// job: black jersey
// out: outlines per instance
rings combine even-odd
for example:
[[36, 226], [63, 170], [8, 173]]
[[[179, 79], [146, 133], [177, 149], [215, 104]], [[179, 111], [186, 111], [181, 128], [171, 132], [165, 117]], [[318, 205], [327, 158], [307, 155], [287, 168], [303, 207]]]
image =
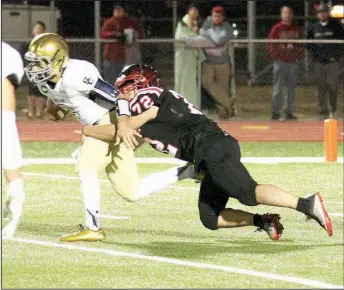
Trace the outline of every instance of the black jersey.
[[160, 107], [156, 118], [148, 122], [142, 126], [140, 132], [143, 137], [150, 139], [150, 143], [152, 147], [161, 152], [169, 154], [177, 158], [193, 163], [197, 162], [198, 157], [204, 149], [212, 144], [218, 136], [224, 136], [225, 134], [217, 125], [216, 123], [209, 119], [185, 99], [184, 97], [172, 90], [166, 90], [156, 87], [151, 87], [137, 91], [136, 95], [130, 102], [130, 108], [132, 116], [137, 115], [147, 110], [154, 105]]

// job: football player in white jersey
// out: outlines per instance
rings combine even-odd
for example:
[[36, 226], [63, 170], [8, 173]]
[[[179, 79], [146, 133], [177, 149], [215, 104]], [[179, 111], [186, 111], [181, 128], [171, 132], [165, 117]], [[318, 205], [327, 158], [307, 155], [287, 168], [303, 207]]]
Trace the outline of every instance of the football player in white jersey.
[[4, 237], [12, 237], [15, 232], [21, 216], [23, 202], [25, 197], [24, 184], [20, 171], [22, 160], [22, 156], [17, 127], [16, 126], [16, 114], [15, 116], [16, 105], [15, 90], [21, 82], [24, 73], [22, 60], [20, 55], [16, 50], [6, 43], [2, 42], [2, 100], [2, 143], [2, 164], [5, 177], [8, 183], [7, 198], [5, 213], [5, 216], [10, 217], [10, 221], [4, 228], [2, 233]]
[[[94, 65], [86, 61], [69, 58], [69, 51], [67, 43], [61, 36], [51, 33], [46, 33], [38, 36], [33, 39], [25, 56], [29, 63], [25, 68], [26, 75], [31, 82], [37, 85], [40, 91], [56, 105], [49, 104], [49, 108], [52, 119], [57, 120], [63, 119], [68, 111], [74, 114], [83, 125], [118, 124], [117, 119], [126, 119], [129, 113], [127, 103], [122, 107], [117, 100], [119, 93], [113, 86], [105, 82]], [[88, 137], [86, 131], [78, 156], [76, 166], [76, 172], [80, 179], [85, 209], [85, 227], [81, 227], [77, 232], [62, 237], [61, 241], [92, 241], [103, 240], [105, 235], [100, 223], [100, 189], [98, 177], [98, 172], [105, 168], [108, 177], [117, 193], [129, 201], [135, 201], [161, 189], [174, 182], [189, 177], [193, 174], [193, 170], [188, 166], [170, 169], [166, 171], [152, 174], [141, 179], [138, 174], [133, 150], [127, 148], [126, 144], [135, 145], [135, 139], [131, 133], [120, 136], [127, 142], [123, 144], [118, 137], [111, 141], [103, 141]], [[125, 126], [125, 122], [121, 122], [121, 126]], [[137, 134], [133, 129], [132, 134]]]

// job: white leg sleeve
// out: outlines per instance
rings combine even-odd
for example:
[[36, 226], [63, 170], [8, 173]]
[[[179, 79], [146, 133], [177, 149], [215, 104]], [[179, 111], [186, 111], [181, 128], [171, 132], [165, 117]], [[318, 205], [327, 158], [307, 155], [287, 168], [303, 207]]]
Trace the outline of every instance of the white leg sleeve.
[[22, 164], [22, 156], [17, 127], [16, 126], [16, 119], [15, 112], [11, 111], [2, 111], [2, 123], [1, 121], [2, 129], [1, 141], [2, 149], [2, 159], [3, 169], [7, 169], [11, 170], [20, 168]]
[[85, 211], [85, 222], [86, 226], [92, 230], [97, 230], [101, 228], [100, 219], [100, 187], [99, 180], [96, 174], [89, 173], [85, 174], [80, 174], [79, 177], [81, 184], [81, 190], [83, 195]]
[[139, 190], [136, 194], [135, 201], [141, 199], [155, 192], [163, 190], [166, 187], [180, 180], [187, 178], [192, 178], [194, 174], [193, 166], [190, 164], [180, 167], [176, 167], [160, 172], [154, 173], [145, 177], [141, 179]]

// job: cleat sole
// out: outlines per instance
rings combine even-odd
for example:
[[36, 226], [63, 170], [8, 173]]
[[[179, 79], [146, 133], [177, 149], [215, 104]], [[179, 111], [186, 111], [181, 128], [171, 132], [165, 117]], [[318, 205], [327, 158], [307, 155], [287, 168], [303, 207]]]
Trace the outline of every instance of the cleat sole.
[[331, 219], [328, 214], [325, 208], [323, 203], [323, 199], [320, 193], [316, 193], [316, 195], [318, 198], [320, 202], [325, 219], [325, 226], [327, 233], [328, 231], [329, 236], [333, 236], [333, 228]]

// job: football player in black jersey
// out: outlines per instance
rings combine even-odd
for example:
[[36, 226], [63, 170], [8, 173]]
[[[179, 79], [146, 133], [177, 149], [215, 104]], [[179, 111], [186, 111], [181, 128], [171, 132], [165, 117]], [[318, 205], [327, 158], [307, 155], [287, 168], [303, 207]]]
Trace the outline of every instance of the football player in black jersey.
[[[155, 70], [145, 65], [132, 65], [123, 69], [121, 76], [116, 80], [116, 87], [121, 91], [123, 100], [122, 105], [127, 104], [131, 115], [127, 123], [131, 130], [139, 130], [140, 134], [157, 150], [194, 164], [198, 171], [204, 173], [200, 189], [198, 206], [201, 221], [205, 227], [211, 230], [216, 230], [220, 228], [227, 228], [247, 226], [256, 226], [260, 230], [266, 231], [271, 239], [278, 240], [282, 234], [283, 228], [278, 214], [268, 214], [260, 215], [225, 207], [230, 198], [235, 198], [245, 205], [256, 206], [260, 204], [294, 209], [317, 221], [327, 232], [331, 237], [333, 233], [331, 220], [324, 206], [320, 193], [311, 194], [305, 198], [297, 197], [276, 186], [268, 184], [259, 184], [253, 179], [240, 160], [241, 156], [240, 148], [237, 140], [233, 137], [219, 128], [215, 122], [209, 119], [199, 111], [182, 96], [176, 92], [158, 87], [159, 81]], [[93, 137], [102, 136], [111, 139], [115, 134], [114, 125], [105, 125], [103, 126], [93, 126]], [[89, 130], [85, 126], [84, 131]]]

